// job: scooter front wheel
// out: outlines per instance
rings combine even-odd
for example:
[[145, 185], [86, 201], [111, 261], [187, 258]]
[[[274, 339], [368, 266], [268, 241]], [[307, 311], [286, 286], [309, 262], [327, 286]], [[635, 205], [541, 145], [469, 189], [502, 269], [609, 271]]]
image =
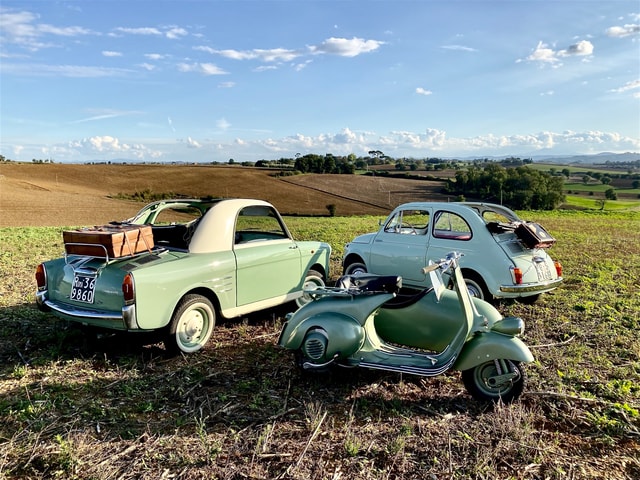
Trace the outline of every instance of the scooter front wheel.
[[466, 389], [475, 399], [484, 402], [488, 401], [495, 402], [501, 401], [506, 404], [510, 403], [517, 399], [523, 391], [527, 380], [526, 372], [520, 362], [500, 359], [487, 362], [462, 372], [462, 379]]

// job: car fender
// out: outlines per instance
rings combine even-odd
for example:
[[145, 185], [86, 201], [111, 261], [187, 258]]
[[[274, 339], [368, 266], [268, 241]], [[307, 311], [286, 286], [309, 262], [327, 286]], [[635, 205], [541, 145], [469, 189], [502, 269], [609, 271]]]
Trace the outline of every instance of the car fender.
[[307, 332], [318, 329], [323, 330], [327, 338], [327, 350], [326, 355], [329, 359], [337, 355], [342, 358], [346, 358], [356, 352], [364, 344], [365, 334], [363, 327], [352, 317], [334, 312], [322, 312], [297, 322], [294, 317], [285, 324], [278, 341], [279, 346], [292, 350], [300, 350]]
[[522, 362], [533, 362], [534, 358], [531, 352], [521, 339], [512, 336], [491, 332], [485, 332], [477, 335], [466, 343], [456, 361], [453, 368], [461, 371], [469, 369], [489, 361], [500, 359], [505, 359]]

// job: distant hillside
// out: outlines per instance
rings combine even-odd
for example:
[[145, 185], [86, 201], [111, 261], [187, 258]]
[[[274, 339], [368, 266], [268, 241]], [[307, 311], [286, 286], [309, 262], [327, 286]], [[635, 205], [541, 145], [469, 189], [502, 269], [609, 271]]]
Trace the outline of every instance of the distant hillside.
[[166, 193], [185, 196], [246, 197], [263, 199], [271, 202], [285, 215], [328, 215], [327, 205], [335, 205], [336, 215], [385, 215], [399, 203], [415, 200], [433, 200], [446, 198], [439, 193], [440, 184], [435, 182], [353, 175], [304, 175], [276, 177], [273, 170], [235, 166], [201, 165], [123, 165], [40, 164], [8, 162], [0, 164], [0, 226], [68, 226], [95, 225], [130, 218], [145, 204], [121, 199], [137, 192]]
[[635, 162], [640, 161], [640, 153], [633, 153], [629, 152], [620, 154], [604, 152], [598, 154], [588, 155], [549, 156], [537, 155], [532, 157], [535, 162], [542, 161], [550, 163], [569, 164], [603, 164], [609, 162], [620, 163]]

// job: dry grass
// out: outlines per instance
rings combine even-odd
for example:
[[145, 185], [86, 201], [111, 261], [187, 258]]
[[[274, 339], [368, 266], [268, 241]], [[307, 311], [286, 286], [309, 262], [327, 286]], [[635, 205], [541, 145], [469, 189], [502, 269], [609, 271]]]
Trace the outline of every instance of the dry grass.
[[[166, 191], [168, 183], [150, 183], [150, 167], [92, 166], [58, 170], [56, 165], [20, 165], [21, 174], [0, 164], [0, 222], [16, 219], [17, 224], [0, 230], [0, 479], [260, 479], [273, 478], [314, 480], [363, 479], [599, 479], [628, 480], [640, 478], [640, 285], [639, 214], [533, 213], [559, 240], [551, 252], [565, 264], [567, 285], [535, 305], [506, 304], [503, 311], [524, 317], [527, 323], [526, 343], [532, 346], [537, 361], [528, 368], [530, 382], [520, 402], [491, 408], [473, 401], [464, 390], [457, 372], [430, 379], [372, 371], [338, 371], [325, 375], [302, 375], [294, 366], [290, 355], [274, 347], [287, 307], [219, 324], [209, 345], [199, 355], [168, 357], [153, 337], [115, 335], [96, 338], [36, 310], [33, 304], [33, 272], [36, 264], [61, 250], [60, 225], [94, 224], [130, 215], [140, 205], [108, 199], [106, 195], [147, 189]], [[328, 238], [336, 247], [356, 233], [375, 226], [375, 217], [287, 219], [296, 236]], [[317, 184], [298, 187], [324, 209], [329, 197], [313, 189], [336, 189], [336, 178], [317, 177]], [[137, 172], [147, 184], [112, 179], [97, 187], [82, 187], [88, 177], [100, 184], [92, 167], [115, 177], [117, 172]], [[208, 185], [221, 185], [200, 173], [182, 187], [197, 196]], [[55, 228], [14, 228], [41, 217], [31, 216], [32, 206], [40, 205], [43, 220], [59, 225]], [[176, 167], [175, 179], [208, 167]], [[56, 182], [52, 172], [81, 171]], [[364, 185], [344, 196], [361, 195], [368, 190]], [[291, 199], [272, 199], [283, 210]], [[100, 205], [112, 205], [113, 211], [95, 211]], [[264, 184], [280, 181], [265, 175]], [[254, 178], [238, 185], [261, 183]], [[14, 217], [4, 216], [19, 206]]]

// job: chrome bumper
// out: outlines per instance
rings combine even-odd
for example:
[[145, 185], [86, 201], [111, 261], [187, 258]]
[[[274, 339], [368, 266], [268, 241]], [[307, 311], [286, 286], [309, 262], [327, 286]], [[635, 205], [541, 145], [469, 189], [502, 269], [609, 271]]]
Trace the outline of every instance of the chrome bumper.
[[120, 313], [112, 313], [86, 308], [82, 308], [67, 304], [62, 304], [51, 301], [46, 298], [46, 291], [40, 291], [36, 293], [36, 302], [39, 309], [43, 311], [52, 311], [62, 317], [76, 322], [105, 326], [104, 323], [109, 323], [118, 322], [116, 329], [136, 330], [140, 329], [137, 320], [135, 305], [124, 306]]
[[500, 286], [500, 292], [521, 294], [526, 293], [543, 293], [551, 290], [558, 287], [563, 281], [563, 277], [559, 277], [558, 279], [534, 284], [512, 285], [504, 285]]

